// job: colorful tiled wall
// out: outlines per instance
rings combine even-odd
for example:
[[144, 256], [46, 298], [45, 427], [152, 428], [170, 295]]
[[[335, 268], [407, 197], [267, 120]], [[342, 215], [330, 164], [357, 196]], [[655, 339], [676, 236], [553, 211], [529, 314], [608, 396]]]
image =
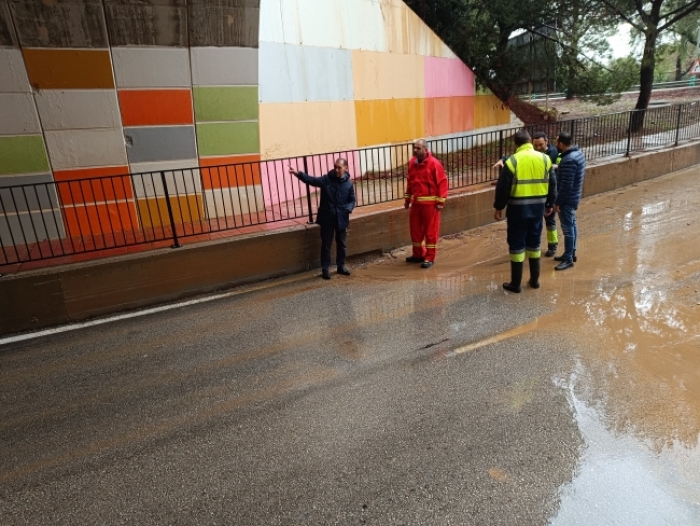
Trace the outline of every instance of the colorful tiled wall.
[[340, 151], [410, 141], [420, 137], [443, 138], [473, 131], [477, 127], [491, 127], [510, 123], [510, 113], [492, 95], [475, 95], [474, 75], [402, 1], [393, 0], [261, 0], [260, 69], [260, 116], [261, 150], [264, 159], [332, 151]]
[[7, 221], [0, 223], [0, 239], [4, 245], [30, 243], [40, 239], [56, 239], [65, 235], [56, 192], [41, 185], [24, 189], [9, 190], [12, 185], [32, 185], [53, 180], [45, 142], [26, 66], [12, 20], [8, 0], [0, 0], [0, 208], [6, 215]]
[[[0, 0], [0, 205], [8, 211], [8, 221], [0, 225], [2, 244], [14, 244], [13, 236], [25, 242], [159, 227], [168, 223], [166, 194], [176, 222], [248, 217], [281, 199], [302, 195], [281, 164], [260, 165], [258, 161], [326, 152], [344, 153], [358, 174], [383, 156], [346, 153], [366, 146], [387, 145], [388, 158], [399, 157], [390, 145], [424, 137], [448, 137], [510, 122], [510, 114], [492, 96], [475, 94], [473, 73], [399, 0], [15, 0]], [[8, 186], [55, 181], [58, 191], [41, 186], [20, 196]], [[330, 168], [332, 154], [315, 171]], [[103, 178], [88, 183], [76, 181], [91, 177]]]

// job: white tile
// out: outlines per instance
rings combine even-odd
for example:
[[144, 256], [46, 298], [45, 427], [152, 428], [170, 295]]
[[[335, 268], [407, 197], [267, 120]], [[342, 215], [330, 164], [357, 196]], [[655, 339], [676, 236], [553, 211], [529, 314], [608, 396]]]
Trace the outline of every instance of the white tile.
[[195, 47], [191, 48], [193, 84], [199, 86], [258, 85], [258, 50], [251, 48], [223, 47]]
[[145, 163], [135, 163], [130, 166], [133, 184], [137, 197], [152, 197], [165, 195], [160, 172], [164, 172], [168, 191], [170, 196], [201, 193], [201, 178], [197, 159], [192, 160]]
[[36, 102], [44, 129], [48, 131], [105, 128], [120, 128], [121, 120], [116, 90], [39, 90], [36, 95]]
[[236, 216], [248, 214], [253, 214], [264, 211], [263, 193], [261, 185], [254, 185], [219, 189], [205, 190], [204, 195], [206, 206], [207, 218], [216, 218]]
[[28, 78], [25, 63], [21, 51], [17, 49], [10, 49], [0, 48], [0, 92], [22, 92], [27, 93], [31, 92], [31, 87]]
[[155, 48], [151, 47], [129, 48], [116, 47], [111, 50], [117, 88], [176, 87], [191, 87], [190, 61], [188, 49], [182, 48]]
[[289, 44], [270, 43], [260, 42], [260, 102], [264, 103], [353, 100], [352, 55], [350, 50], [301, 46]]
[[37, 134], [41, 134], [41, 127], [33, 97], [30, 93], [0, 93], [0, 135], [14, 135]]
[[45, 131], [45, 137], [49, 155], [54, 170], [107, 166], [127, 166], [127, 158], [123, 131], [119, 129], [95, 129], [91, 130]]

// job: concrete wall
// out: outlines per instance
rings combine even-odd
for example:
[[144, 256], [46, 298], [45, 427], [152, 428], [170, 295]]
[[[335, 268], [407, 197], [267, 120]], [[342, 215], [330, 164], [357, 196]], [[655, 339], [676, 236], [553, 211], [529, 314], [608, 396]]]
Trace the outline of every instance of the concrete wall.
[[[27, 272], [0, 278], [0, 335], [55, 325], [174, 300], [272, 277], [294, 273], [318, 266], [319, 243], [318, 226], [288, 228], [259, 235], [242, 236], [223, 241], [197, 245], [188, 245], [176, 250], [162, 250], [149, 253]], [[583, 194], [589, 196], [700, 164], [700, 144], [692, 144], [673, 149], [588, 167]], [[389, 250], [411, 244], [406, 211], [397, 203], [394, 209], [389, 204], [381, 205], [376, 212], [352, 218], [349, 240], [349, 255]], [[450, 197], [443, 213], [441, 233], [446, 235], [488, 224], [493, 221], [493, 188]]]
[[[176, 223], [252, 214], [285, 200], [305, 196], [288, 187], [286, 172], [271, 178], [269, 167], [259, 165], [260, 160], [348, 150], [407, 141], [420, 137], [442, 137], [510, 123], [512, 114], [490, 94], [475, 93], [473, 74], [401, 0], [0, 0], [0, 210], [19, 198], [0, 230], [3, 245], [28, 245], [50, 239], [110, 236], [111, 231], [135, 233], [169, 224], [165, 188], [140, 173], [163, 171]], [[41, 199], [26, 200], [21, 192], [1, 192], [6, 186], [58, 182], [58, 190], [41, 187]], [[97, 192], [75, 180], [109, 176], [103, 187]], [[377, 168], [376, 163], [355, 164], [353, 175]], [[392, 158], [385, 150], [378, 150], [369, 159]], [[222, 168], [233, 163], [251, 163], [240, 169]], [[280, 193], [280, 183], [289, 191]]]

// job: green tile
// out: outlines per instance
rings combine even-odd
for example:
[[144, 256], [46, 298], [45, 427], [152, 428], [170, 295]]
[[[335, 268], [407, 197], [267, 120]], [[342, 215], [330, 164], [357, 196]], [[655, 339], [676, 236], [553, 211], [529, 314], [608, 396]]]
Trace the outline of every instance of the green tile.
[[200, 156], [259, 153], [260, 149], [259, 142], [259, 122], [226, 122], [224, 123], [197, 123], [196, 127], [198, 151]]
[[258, 120], [258, 88], [254, 86], [246, 86], [244, 87], [194, 87], [193, 93], [195, 112], [196, 122]]
[[23, 136], [0, 137], [0, 175], [46, 172], [50, 170], [46, 149], [44, 143], [43, 136], [39, 135]]

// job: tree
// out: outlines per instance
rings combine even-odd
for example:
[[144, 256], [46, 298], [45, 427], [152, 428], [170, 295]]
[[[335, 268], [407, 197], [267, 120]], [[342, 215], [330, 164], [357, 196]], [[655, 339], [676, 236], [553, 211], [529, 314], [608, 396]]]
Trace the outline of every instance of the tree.
[[[546, 52], [538, 55], [537, 60], [551, 61], [551, 71], [557, 69], [571, 95], [589, 93], [594, 86], [603, 94], [611, 88], [601, 82], [581, 82], [580, 78], [594, 68], [593, 77], [600, 80], [602, 66], [584, 55], [587, 49], [601, 54], [607, 45], [604, 36], [616, 25], [616, 20], [602, 15], [601, 0], [559, 0], [555, 2], [524, 0], [517, 2], [510, 0], [404, 0], [448, 45], [453, 51], [473, 69], [479, 84], [488, 88], [502, 101], [510, 105], [512, 110], [520, 116], [517, 107], [512, 99], [514, 86], [529, 78], [530, 61], [524, 58], [526, 48], [513, 46], [509, 39], [516, 30], [529, 31], [539, 43], [536, 47]], [[554, 46], [544, 46], [541, 42], [552, 42]], [[550, 64], [547, 63], [547, 75], [549, 79]], [[548, 48], [557, 50], [550, 53]]]
[[[561, 64], [561, 70], [563, 83], [566, 88], [567, 98], [571, 98], [580, 94], [586, 95], [592, 92], [587, 91], [586, 84], [580, 81], [580, 77], [592, 69], [599, 71], [606, 69], [599, 63], [610, 56], [610, 48], [606, 38], [612, 34], [617, 24], [617, 22], [604, 14], [599, 0], [559, 0], [557, 11], [559, 32], [558, 37], [562, 45]], [[599, 60], [593, 60], [584, 55], [584, 50], [587, 55], [597, 56]]]
[[446, 42], [454, 52], [472, 68], [479, 84], [489, 88], [502, 102], [507, 103], [513, 94], [512, 89], [519, 79], [525, 76], [528, 65], [522, 61], [516, 49], [509, 46], [509, 38], [514, 31], [540, 25], [542, 21], [552, 16], [547, 3], [531, 0], [518, 3], [511, 0], [406, 0], [406, 2], [442, 40]]
[[643, 124], [645, 111], [648, 107], [653, 87], [657, 44], [660, 35], [671, 28], [678, 22], [700, 8], [700, 0], [602, 0], [613, 14], [629, 24], [644, 36], [644, 49], [642, 57], [639, 77], [640, 81], [640, 90], [635, 109], [640, 111], [636, 112], [631, 123], [632, 132], [641, 129]]

